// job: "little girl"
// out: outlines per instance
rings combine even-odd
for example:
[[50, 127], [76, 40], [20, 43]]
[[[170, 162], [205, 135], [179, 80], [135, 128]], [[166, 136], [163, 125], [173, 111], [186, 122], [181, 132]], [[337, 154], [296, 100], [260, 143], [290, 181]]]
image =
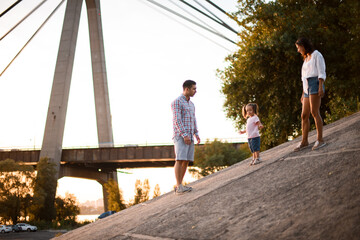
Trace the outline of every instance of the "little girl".
[[257, 115], [258, 113], [258, 105], [255, 103], [250, 103], [248, 104], [242, 108], [242, 114], [245, 119], [247, 119], [246, 128], [246, 130], [242, 131], [242, 130], [238, 133], [242, 134], [247, 133], [248, 140], [248, 144], [250, 149], [253, 154], [253, 159], [250, 165], [254, 165], [259, 163], [261, 162], [259, 154], [260, 154], [260, 140], [259, 129], [262, 129], [263, 127]]

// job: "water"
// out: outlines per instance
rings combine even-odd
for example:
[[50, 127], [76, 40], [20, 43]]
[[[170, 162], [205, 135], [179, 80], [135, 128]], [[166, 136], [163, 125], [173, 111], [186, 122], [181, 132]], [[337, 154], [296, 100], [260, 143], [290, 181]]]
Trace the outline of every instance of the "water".
[[79, 222], [90, 221], [94, 222], [100, 214], [96, 214], [98, 215], [77, 215], [77, 221]]

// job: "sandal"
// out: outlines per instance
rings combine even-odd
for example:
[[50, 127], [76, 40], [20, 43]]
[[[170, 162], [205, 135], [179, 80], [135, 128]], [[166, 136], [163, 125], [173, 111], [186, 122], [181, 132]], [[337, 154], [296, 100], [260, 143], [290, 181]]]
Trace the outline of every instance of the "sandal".
[[307, 143], [308, 144], [304, 144], [300, 143], [294, 150], [294, 152], [300, 151], [301, 150], [307, 147], [308, 147], [309, 144]]

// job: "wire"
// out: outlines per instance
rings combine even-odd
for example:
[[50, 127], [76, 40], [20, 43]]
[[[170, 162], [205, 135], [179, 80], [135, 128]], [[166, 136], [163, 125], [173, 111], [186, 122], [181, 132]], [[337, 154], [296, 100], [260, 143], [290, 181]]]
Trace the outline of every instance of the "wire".
[[234, 19], [230, 16], [232, 15], [230, 15], [224, 10], [218, 6], [210, 0], [204, 0], [214, 6], [216, 8], [223, 13], [232, 19]]
[[223, 23], [223, 21], [219, 21], [216, 19], [210, 16], [199, 9], [190, 4], [184, 0], [181, 0], [179, 1], [187, 5], [197, 11], [214, 21], [219, 24], [223, 26], [224, 27], [225, 27], [231, 31], [235, 32], [234, 33], [238, 34], [237, 32], [226, 24]]
[[141, 1], [144, 4], [156, 11], [162, 14], [176, 22], [182, 25], [192, 31], [203, 37], [208, 40], [222, 48], [230, 52], [232, 51], [230, 50], [229, 49], [214, 41], [202, 34], [188, 26], [174, 18], [170, 16], [165, 14], [164, 12], [160, 11], [157, 9], [156, 9], [150, 5], [146, 3]]
[[35, 36], [46, 23], [58, 9], [62, 4], [65, 0], [61, 0], [61, 1], [58, 5], [46, 19], [36, 31], [26, 43], [15, 56], [11, 61], [5, 68], [1, 73], [0, 76], [0, 78], [3, 74], [13, 62], [17, 57], [29, 43]]
[[179, 5], [174, 2], [173, 0], [169, 0], [170, 2], [182, 10], [187, 13], [191, 16], [199, 21], [205, 25], [210, 28], [214, 31], [218, 32], [219, 33], [216, 29], [211, 26], [204, 21], [197, 17], [193, 14]]
[[20, 24], [29, 16], [35, 11], [43, 4], [48, 0], [45, 0], [43, 1], [39, 4], [30, 12], [22, 19], [12, 28], [2, 37], [1, 36], [0, 41], [4, 38], [12, 31]]
[[218, 33], [208, 28], [207, 28], [200, 24], [178, 13], [156, 2], [152, 0], [145, 0], [153, 4], [170, 12], [192, 23], [197, 26], [202, 28], [218, 36], [223, 38], [228, 41], [236, 45], [236, 43], [230, 39], [221, 34]]
[[19, 0], [17, 1], [13, 4], [7, 9], [3, 12], [0, 14], [0, 18], [1, 17], [4, 15], [19, 3], [23, 0]]
[[225, 22], [217, 16], [204, 6], [196, 0], [192, 0], [195, 2], [207, 11], [216, 18], [220, 21], [222, 22], [223, 26], [227, 28], [237, 34], [239, 33], [231, 27]]

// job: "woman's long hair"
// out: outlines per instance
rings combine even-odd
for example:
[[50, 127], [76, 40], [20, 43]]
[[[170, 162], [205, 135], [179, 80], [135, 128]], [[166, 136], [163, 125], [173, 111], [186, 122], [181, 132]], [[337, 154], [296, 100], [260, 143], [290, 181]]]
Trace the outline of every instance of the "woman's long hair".
[[311, 41], [304, 37], [300, 37], [296, 42], [297, 45], [304, 47], [305, 53], [303, 56], [304, 58], [308, 55], [306, 54], [313, 54], [311, 53], [315, 50], [313, 45], [312, 45]]

